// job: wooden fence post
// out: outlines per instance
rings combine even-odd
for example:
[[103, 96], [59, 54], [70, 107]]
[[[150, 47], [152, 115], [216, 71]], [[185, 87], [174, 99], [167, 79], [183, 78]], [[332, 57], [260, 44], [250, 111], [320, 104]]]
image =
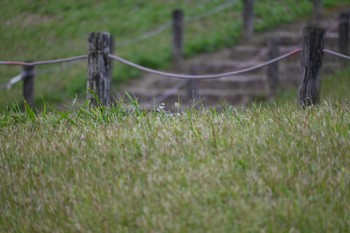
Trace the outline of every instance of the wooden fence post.
[[23, 66], [22, 76], [23, 84], [23, 95], [24, 99], [31, 108], [35, 107], [34, 106], [34, 88], [35, 70], [35, 66]]
[[[278, 62], [274, 62], [276, 63], [270, 64], [267, 68], [267, 77], [269, 88], [269, 97], [270, 99], [274, 97], [275, 97], [277, 91], [279, 80], [279, 66]], [[279, 53], [278, 40], [274, 38], [270, 38], [267, 44], [268, 50], [268, 60], [271, 60], [279, 56]]]
[[175, 69], [179, 70], [181, 68], [181, 64], [183, 56], [183, 11], [178, 9], [174, 10], [172, 15], [173, 21], [173, 60]]
[[313, 16], [312, 23], [315, 25], [319, 25], [320, 19], [321, 21], [322, 11], [322, 0], [313, 0]]
[[349, 11], [344, 11], [339, 14], [339, 23], [338, 27], [339, 39], [338, 44], [339, 42], [339, 51], [344, 54], [349, 55], [349, 25], [350, 15], [350, 11], [348, 10]]
[[325, 30], [320, 28], [312, 27], [309, 26], [304, 28], [303, 33], [303, 43], [302, 50], [301, 69], [302, 72], [301, 77], [301, 84], [300, 82], [298, 101], [300, 105], [304, 107], [318, 104], [320, 100], [320, 91], [321, 77], [320, 73], [322, 64], [323, 53], [325, 37]]
[[[197, 79], [189, 79], [187, 83], [187, 86], [188, 98], [192, 100], [197, 99], [198, 95], [198, 85], [199, 80]], [[196, 66], [192, 66], [190, 69], [190, 73], [193, 75], [195, 75], [199, 72], [198, 71]]]
[[[109, 105], [110, 96], [111, 64], [111, 59], [107, 56], [110, 54], [111, 44], [111, 37], [109, 33], [94, 33], [89, 33], [88, 40], [88, 70], [87, 93], [87, 98], [90, 102], [90, 106]], [[96, 95], [98, 99], [95, 98]]]
[[243, 10], [243, 28], [245, 39], [250, 40], [252, 39], [254, 32], [254, 11], [253, 13], [254, 5], [254, 0], [243, 0], [243, 5], [244, 3]]

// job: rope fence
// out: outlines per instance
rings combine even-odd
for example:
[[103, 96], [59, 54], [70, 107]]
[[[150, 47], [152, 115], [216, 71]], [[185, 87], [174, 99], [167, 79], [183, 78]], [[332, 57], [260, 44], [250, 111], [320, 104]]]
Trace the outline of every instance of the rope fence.
[[115, 47], [119, 48], [128, 46], [133, 45], [151, 38], [170, 28], [172, 25], [172, 21], [168, 21], [170, 22], [165, 23], [157, 28], [142, 35], [132, 40], [130, 40], [118, 42], [118, 45]]
[[[259, 64], [239, 70], [223, 73], [203, 75], [199, 75], [179, 74], [160, 71], [136, 64], [117, 55], [109, 54], [108, 57], [114, 60], [124, 64], [142, 71], [161, 76], [165, 77], [181, 79], [215, 79], [233, 76], [238, 75], [256, 70], [272, 64], [286, 59], [292, 56], [299, 54], [302, 50], [300, 47], [289, 52], [275, 58]], [[70, 62], [73, 62], [81, 60], [86, 60], [88, 56], [86, 55], [78, 56], [60, 59], [32, 62], [10, 61], [0, 61], [0, 65], [21, 66], [33, 66], [54, 64]], [[323, 52], [343, 59], [350, 60], [350, 56], [331, 50], [327, 49], [323, 49]], [[10, 80], [11, 85], [19, 81], [23, 74], [21, 73]]]
[[[215, 79], [233, 76], [242, 74], [256, 70], [286, 59], [292, 56], [299, 54], [302, 50], [300, 47], [289, 52], [275, 58], [259, 64], [249, 67], [234, 71], [223, 73], [214, 74], [200, 75], [181, 74], [165, 72], [153, 69], [143, 66], [137, 64], [116, 55], [109, 54], [108, 57], [114, 60], [139, 70], [145, 72], [165, 77], [180, 79]], [[73, 57], [60, 59], [31, 62], [9, 61], [0, 61], [0, 65], [23, 66], [33, 66], [53, 64], [78, 61], [81, 60], [86, 60], [88, 56], [86, 55], [82, 55]], [[343, 59], [350, 60], [350, 56], [345, 55], [335, 51], [327, 49], [323, 49], [323, 52]], [[10, 86], [21, 80], [23, 75], [21, 73], [10, 80], [5, 86]]]
[[[37, 69], [36, 68], [35, 75], [36, 76], [44, 74], [51, 74], [55, 72], [62, 71], [70, 68], [73, 67], [74, 63], [70, 62], [68, 63], [58, 63], [61, 64], [59, 67], [54, 67]], [[2, 85], [0, 85], [0, 90], [7, 89], [7, 90], [11, 89], [12, 86], [23, 79], [25, 77], [23, 74], [23, 72], [21, 72], [21, 73], [14, 77], [9, 80], [6, 84]]]
[[338, 52], [333, 51], [328, 49], [324, 49], [323, 52], [334, 56], [340, 58], [348, 60], [350, 60], [350, 56], [348, 56], [344, 54], [342, 54]]
[[190, 16], [184, 20], [190, 22], [200, 20], [217, 14], [233, 6], [239, 2], [238, 0], [232, 0], [234, 1], [229, 1], [221, 5], [220, 5], [213, 9], [203, 13], [196, 16]]
[[[113, 50], [113, 39], [109, 33], [90, 33], [89, 36], [88, 54], [65, 58], [30, 62], [14, 61], [0, 61], [0, 65], [19, 66], [23, 67], [22, 73], [12, 78], [4, 85], [0, 86], [0, 89], [9, 89], [16, 83], [22, 80], [24, 84], [29, 82], [31, 88], [22, 88], [28, 90], [29, 96], [34, 96], [29, 92], [33, 92], [34, 76], [41, 71], [35, 71], [36, 66], [64, 63], [68, 63], [85, 60], [88, 60], [88, 78], [87, 89], [92, 89], [87, 92], [87, 97], [93, 105], [99, 101], [94, 100], [95, 96], [101, 98], [101, 103], [105, 104], [109, 102], [109, 95], [112, 61], [116, 61], [133, 68], [145, 72], [164, 77], [187, 80], [179, 83], [162, 94], [161, 99], [165, 99], [181, 88], [188, 82], [194, 84], [194, 80], [213, 79], [217, 79], [227, 77], [230, 79], [242, 80], [242, 77], [233, 77], [268, 66], [269, 73], [277, 73], [278, 69], [277, 63], [295, 55], [302, 54], [302, 65], [303, 75], [314, 74], [318, 75], [320, 62], [315, 64], [311, 61], [304, 59], [310, 59], [306, 54], [312, 50], [321, 60], [324, 53], [346, 60], [350, 60], [348, 44], [349, 44], [349, 30], [350, 12], [346, 13], [342, 13], [338, 23], [342, 26], [339, 29], [339, 52], [323, 48], [325, 33], [324, 29], [309, 27], [304, 28], [303, 43], [303, 48], [294, 48], [290, 51], [281, 55], [276, 51], [272, 54], [272, 47], [268, 46], [269, 54], [267, 61], [254, 65], [246, 67], [236, 67], [237, 70], [223, 73], [205, 74], [181, 74], [161, 71], [137, 64], [131, 61], [111, 53]], [[223, 11], [238, 2], [238, 0], [231, 0], [211, 10], [184, 20], [182, 18], [182, 12], [179, 10], [173, 12], [173, 21], [167, 22], [154, 30], [144, 34], [133, 40], [119, 43], [119, 47], [130, 45], [152, 37], [173, 26], [173, 59], [175, 67], [180, 68], [182, 61], [183, 46], [182, 35], [182, 21], [193, 21], [205, 18]], [[268, 76], [268, 83], [270, 87], [276, 86], [275, 78]], [[315, 38], [319, 39], [319, 44], [314, 43]], [[314, 36], [314, 39], [309, 39], [310, 34]], [[307, 90], [312, 90], [316, 88], [308, 87]], [[310, 63], [310, 65], [303, 67], [305, 63]], [[309, 79], [315, 79], [312, 77], [302, 77]], [[96, 95], [89, 94], [92, 90]], [[312, 72], [306, 69], [316, 69]], [[323, 40], [319, 35], [323, 34]], [[247, 15], [251, 16], [251, 11]]]
[[[325, 35], [325, 30], [313, 27], [305, 27], [303, 33], [303, 48], [294, 48], [290, 51], [280, 56], [277, 48], [275, 52], [272, 47], [277, 47], [270, 40], [268, 48], [268, 61], [257, 64], [250, 65], [246, 63], [246, 67], [236, 67], [237, 70], [223, 73], [219, 73], [199, 75], [193, 73], [189, 74], [184, 74], [172, 73], [161, 71], [140, 65], [116, 55], [112, 54], [113, 48], [113, 39], [109, 33], [90, 33], [88, 43], [88, 54], [77, 56], [59, 59], [28, 62], [16, 61], [0, 61], [0, 65], [19, 66], [23, 67], [22, 73], [12, 78], [4, 85], [0, 86], [0, 89], [9, 89], [15, 84], [22, 80], [23, 86], [24, 100], [28, 95], [33, 101], [34, 79], [35, 75], [47, 72], [51, 72], [52, 69], [46, 69], [37, 70], [37, 66], [56, 64], [66, 64], [77, 61], [87, 60], [88, 66], [87, 97], [93, 105], [98, 102], [91, 93], [96, 93], [102, 104], [107, 104], [109, 100], [110, 81], [112, 72], [112, 62], [113, 60], [141, 71], [164, 77], [185, 80], [177, 84], [163, 93], [160, 99], [165, 99], [181, 88], [187, 83], [190, 88], [197, 90], [198, 80], [205, 79], [217, 79], [227, 77], [230, 79], [242, 80], [242, 78], [233, 76], [239, 75], [259, 69], [268, 66], [267, 81], [272, 95], [272, 89], [276, 88], [278, 80], [278, 62], [301, 53], [302, 76], [302, 84], [311, 83], [305, 90], [317, 91], [318, 87], [313, 86], [319, 72], [323, 54], [327, 54], [338, 57], [345, 60], [350, 60], [349, 51], [350, 10], [342, 10], [339, 15], [338, 24], [338, 33], [339, 37], [338, 44], [339, 52], [323, 48], [324, 39], [318, 35]], [[223, 3], [205, 12], [184, 18], [181, 10], [174, 10], [172, 16], [172, 20], [166, 22], [157, 28], [146, 33], [134, 39], [118, 43], [117, 48], [135, 44], [155, 36], [170, 28], [173, 28], [172, 48], [173, 62], [174, 68], [180, 68], [183, 63], [183, 33], [184, 29], [183, 22], [191, 22], [203, 19], [219, 13], [241, 2], [240, 0], [228, 0]], [[246, 39], [250, 40], [254, 32], [253, 17], [254, 19], [253, 9], [254, 1], [248, 0], [243, 2], [243, 32]], [[307, 53], [311, 51], [318, 56], [319, 64], [311, 61]], [[313, 19], [317, 19], [320, 12], [319, 4], [314, 4], [314, 15]], [[308, 93], [301, 102], [308, 104], [304, 100], [313, 96], [318, 96], [314, 93]], [[310, 74], [315, 77], [305, 77]], [[312, 103], [318, 102], [313, 99]], [[289, 9], [292, 10], [292, 4]], [[319, 44], [315, 43], [317, 40]]]
[[297, 49], [276, 58], [260, 64], [250, 67], [235, 71], [224, 73], [217, 74], [201, 75], [197, 75], [179, 74], [164, 72], [148, 68], [134, 63], [115, 55], [109, 55], [109, 58], [115, 60], [124, 64], [145, 72], [151, 73], [157, 75], [171, 78], [184, 79], [214, 79], [232, 76], [241, 74], [256, 70], [257, 69], [267, 66], [274, 63], [285, 59], [289, 57], [297, 54], [301, 52], [301, 49]]
[[76, 61], [83, 60], [87, 59], [87, 55], [82, 55], [73, 57], [58, 59], [41, 61], [31, 62], [10, 61], [0, 61], [0, 65], [5, 65], [22, 66], [35, 66], [53, 64], [64, 63], [68, 62], [72, 62]]
[[21, 72], [20, 74], [19, 74], [16, 76], [10, 79], [9, 82], [8, 82], [5, 84], [1, 86], [0, 85], [0, 90], [5, 89], [9, 89], [7, 90], [11, 89], [12, 86], [16, 83], [22, 80], [23, 78], [23, 76]]
[[[259, 64], [249, 67], [238, 70], [233, 71], [224, 73], [201, 75], [197, 75], [181, 74], [165, 72], [157, 70], [142, 66], [120, 57], [112, 54], [108, 55], [109, 58], [116, 61], [134, 68], [139, 70], [145, 72], [164, 77], [180, 79], [189, 80], [198, 79], [202, 80], [207, 79], [217, 79], [226, 77], [230, 77], [230, 79], [235, 79], [234, 75], [239, 75], [259, 69], [270, 65], [286, 59], [290, 57], [302, 53], [302, 48], [298, 48], [293, 50], [275, 58]], [[88, 56], [86, 55], [82, 55], [78, 56], [66, 58], [33, 62], [7, 61], [0, 61], [0, 65], [21, 66], [33, 66], [54, 64], [63, 63], [73, 62], [81, 60], [86, 60]], [[184, 86], [187, 82], [179, 82], [173, 87], [168, 90], [161, 96], [161, 101], [166, 99], [175, 92]], [[23, 72], [10, 79], [10, 81], [0, 87], [0, 89], [10, 89], [13, 85], [22, 80], [24, 76]], [[327, 49], [323, 49], [323, 52], [342, 59], [350, 60], [350, 56], [331, 50]], [[238, 81], [242, 78], [237, 77]]]
[[[124, 64], [142, 71], [161, 76], [166, 77], [180, 79], [215, 79], [233, 76], [253, 71], [264, 67], [288, 58], [301, 52], [301, 49], [299, 48], [273, 59], [266, 62], [261, 63], [257, 65], [234, 71], [230, 72], [216, 74], [202, 75], [177, 74], [173, 73], [165, 72], [152, 69], [142, 66], [127, 60], [115, 55], [109, 55], [109, 58]], [[0, 65], [25, 66], [32, 66], [54, 64], [66, 62], [72, 62], [80, 60], [85, 60], [87, 57], [87, 55], [78, 56], [69, 58], [51, 60], [34, 62], [5, 61], [0, 61]], [[0, 89], [10, 89], [12, 85], [22, 80], [24, 74], [22, 73], [10, 79], [8, 83], [0, 87]], [[350, 57], [330, 50], [323, 50], [330, 54], [343, 58], [350, 59]], [[233, 79], [235, 77], [230, 77]]]
[[[126, 47], [127, 46], [136, 44], [143, 41], [151, 38], [159, 34], [168, 29], [173, 25], [173, 21], [168, 21], [157, 28], [146, 33], [132, 40], [130, 40], [119, 42], [116, 48]], [[9, 65], [30, 66], [34, 66], [51, 64], [64, 63], [74, 61], [84, 60], [88, 57], [82, 54], [81, 56], [52, 60], [32, 62], [7, 61], [0, 61], [0, 65]], [[191, 16], [185, 19], [185, 22], [190, 22], [195, 21], [206, 18], [219, 13], [227, 9], [232, 6], [238, 2], [238, 0], [233, 0], [222, 4], [209, 11], [193, 16]], [[16, 83], [23, 79], [23, 75], [20, 74], [15, 77], [10, 79], [10, 80], [7, 84], [0, 86], [0, 90], [5, 89], [9, 89]], [[37, 71], [36, 74], [49, 73], [53, 71], [50, 68], [49, 70]], [[60, 71], [61, 69], [55, 69]]]

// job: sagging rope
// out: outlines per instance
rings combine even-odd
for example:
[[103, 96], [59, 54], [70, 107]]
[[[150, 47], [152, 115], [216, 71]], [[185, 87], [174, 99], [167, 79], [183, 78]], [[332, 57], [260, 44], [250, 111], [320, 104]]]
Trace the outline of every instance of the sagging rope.
[[81, 55], [79, 56], [71, 57], [67, 58], [50, 60], [33, 62], [28, 62], [10, 61], [0, 61], [0, 65], [7, 65], [24, 66], [35, 66], [42, 65], [53, 64], [69, 62], [88, 59], [86, 58], [89, 56], [85, 55]]
[[[110, 54], [109, 57], [110, 58], [117, 61], [145, 72], [151, 73], [156, 75], [173, 78], [184, 79], [214, 79], [232, 76], [241, 74], [255, 70], [285, 59], [292, 56], [300, 53], [303, 50], [299, 48], [292, 51], [271, 60], [259, 64], [254, 66], [235, 71], [224, 73], [219, 74], [199, 75], [176, 74], [174, 73], [164, 72], [152, 69], [139, 65], [115, 55]], [[30, 66], [53, 64], [59, 63], [70, 62], [87, 59], [88, 55], [81, 55], [81, 56], [52, 60], [41, 61], [33, 62], [5, 61], [0, 61], [0, 65]], [[350, 60], [350, 56], [333, 51], [328, 49], [324, 49], [323, 52], [343, 59]], [[21, 74], [13, 78], [4, 86], [8, 87], [21, 80], [23, 75]]]
[[109, 55], [109, 58], [140, 70], [146, 72], [161, 76], [172, 78], [185, 79], [214, 79], [232, 76], [241, 74], [255, 70], [269, 65], [274, 63], [285, 59], [289, 57], [297, 54], [301, 52], [301, 49], [295, 49], [295, 50], [263, 63], [254, 66], [239, 70], [225, 73], [218, 74], [204, 75], [195, 75], [179, 74], [164, 72], [148, 68], [131, 62], [118, 56], [114, 55]]

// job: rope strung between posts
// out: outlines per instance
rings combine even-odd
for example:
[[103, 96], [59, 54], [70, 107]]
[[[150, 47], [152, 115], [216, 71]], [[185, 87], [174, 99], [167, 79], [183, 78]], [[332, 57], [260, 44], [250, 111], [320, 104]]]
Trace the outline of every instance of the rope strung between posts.
[[216, 14], [221, 12], [232, 6], [237, 3], [238, 3], [238, 0], [232, 0], [234, 1], [229, 1], [221, 5], [220, 5], [213, 9], [203, 13], [196, 16], [191, 16], [187, 18], [185, 18], [185, 21], [191, 22], [189, 21], [194, 21], [209, 17]]
[[78, 56], [67, 58], [59, 59], [42, 61], [32, 62], [28, 62], [10, 61], [0, 61], [0, 65], [7, 65], [24, 66], [34, 66], [52, 64], [63, 63], [68, 62], [72, 62], [80, 60], [84, 60], [87, 59], [87, 55], [80, 55], [82, 56]]
[[69, 63], [59, 63], [59, 65], [57, 66], [52, 67], [48, 68], [40, 68], [36, 69], [35, 74], [35, 75], [50, 74], [61, 71], [66, 70], [73, 67], [75, 64], [71, 62]]
[[334, 56], [335, 56], [348, 60], [350, 60], [350, 56], [345, 55], [331, 50], [325, 49], [324, 48], [323, 52], [326, 53], [330, 54]]
[[170, 21], [166, 23], [155, 29], [144, 34], [139, 37], [132, 40], [130, 40], [121, 42], [120, 41], [116, 47], [118, 48], [127, 46], [131, 45], [136, 44], [143, 41], [148, 39], [164, 31], [172, 26], [172, 22]]
[[[119, 42], [116, 46], [116, 48], [127, 47], [125, 46], [133, 45], [148, 39], [159, 34], [164, 31], [172, 27], [172, 21], [168, 21], [157, 28], [146, 33], [134, 39]], [[238, 2], [237, 0], [232, 0], [234, 1], [229, 1], [221, 5], [220, 5], [213, 9], [203, 13], [195, 16], [191, 16], [187, 18], [185, 18], [185, 22], [189, 22], [198, 20], [203, 19], [221, 12], [226, 9], [230, 7]]]
[[271, 60], [257, 65], [236, 71], [218, 74], [204, 75], [196, 75], [178, 74], [159, 71], [142, 66], [139, 65], [131, 62], [120, 57], [115, 55], [109, 55], [109, 59], [110, 58], [117, 61], [145, 72], [151, 73], [157, 75], [173, 78], [184, 79], [214, 79], [232, 76], [252, 71], [269, 65], [274, 63], [285, 59], [289, 57], [297, 54], [301, 52], [301, 49], [297, 49]]
[[[58, 63], [60, 64], [64, 64], [59, 67], [50, 68], [40, 69], [36, 69], [36, 71], [34, 73], [36, 76], [39, 75], [50, 73], [54, 73], [55, 72], [64, 70], [73, 66], [73, 63]], [[22, 80], [22, 79], [28, 74], [23, 72], [10, 79], [7, 83], [0, 86], [0, 90], [7, 89], [11, 89], [13, 85]]]
[[5, 89], [9, 89], [7, 90], [11, 89], [12, 85], [13, 85], [18, 82], [22, 80], [24, 76], [23, 77], [23, 73], [21, 73], [16, 76], [10, 79], [9, 82], [8, 82], [5, 84], [1, 86], [0, 85], [0, 90]]
[[[232, 76], [248, 72], [264, 67], [292, 56], [300, 53], [303, 50], [299, 48], [290, 52], [268, 61], [254, 66], [235, 71], [224, 73], [219, 74], [201, 75], [195, 75], [179, 74], [164, 72], [152, 69], [138, 65], [120, 57], [115, 55], [109, 55], [109, 59], [110, 58], [145, 72], [147, 72], [162, 76], [173, 78], [184, 79], [214, 79]], [[32, 62], [6, 61], [0, 61], [0, 65], [6, 65], [29, 66], [33, 66], [59, 63], [70, 62], [87, 59], [88, 55], [81, 55], [81, 56], [52, 60]], [[23, 78], [23, 73], [22, 73], [12, 78], [9, 82], [4, 85], [0, 86], [0, 89], [11, 88], [12, 85], [22, 80]], [[324, 49], [323, 52], [343, 59], [350, 60], [350, 56], [333, 51], [328, 49]], [[182, 83], [174, 88], [179, 88], [184, 83]]]

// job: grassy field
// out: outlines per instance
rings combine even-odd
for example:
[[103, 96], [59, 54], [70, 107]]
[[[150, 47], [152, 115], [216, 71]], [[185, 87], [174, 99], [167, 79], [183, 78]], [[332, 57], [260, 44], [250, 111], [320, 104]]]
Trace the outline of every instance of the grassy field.
[[[171, 0], [166, 3], [160, 0], [110, 1], [99, 2], [62, 0], [58, 1], [45, 1], [41, 0], [31, 1], [6, 1], [6, 7], [0, 8], [0, 60], [36, 60], [51, 59], [86, 54], [87, 46], [87, 34], [92, 31], [106, 31], [113, 34], [116, 42], [116, 53], [137, 63], [155, 68], [168, 68], [171, 60], [171, 30], [168, 29], [153, 38], [130, 46], [117, 47], [125, 42], [132, 40], [168, 22], [173, 9], [178, 8], [184, 9], [185, 18], [190, 19], [205, 15], [228, 1], [222, 0], [180, 1]], [[195, 20], [186, 21], [185, 34], [185, 56], [191, 56], [200, 52], [210, 51], [235, 44], [241, 35], [241, 17], [242, 5], [240, 0], [232, 0], [234, 4], [217, 14]], [[37, 106], [42, 106], [42, 98], [51, 105], [59, 104], [73, 98], [77, 95], [85, 96], [86, 78], [87, 71], [85, 62], [78, 62], [74, 64], [39, 67], [35, 87], [35, 99]], [[306, 0], [285, 0], [276, 5], [274, 0], [258, 0], [255, 7], [257, 31], [269, 29], [276, 25], [293, 21], [297, 19], [309, 17], [311, 12], [311, 2]], [[17, 101], [21, 101], [21, 85], [17, 84], [10, 90], [0, 91], [0, 107], [8, 106]], [[121, 65], [115, 65], [113, 77], [113, 89], [117, 88], [119, 83], [129, 78], [139, 75], [137, 71]], [[20, 72], [20, 67], [0, 67], [1, 85]], [[350, 0], [324, 0], [326, 8], [339, 7], [349, 4]]]
[[[319, 106], [302, 109], [296, 105], [296, 91], [282, 91], [274, 102], [237, 108], [227, 107], [219, 112], [213, 109], [189, 109], [175, 116], [154, 112], [144, 112], [132, 99], [130, 103], [119, 102], [112, 108], [89, 108], [86, 104], [72, 101], [65, 111], [57, 111], [49, 107], [55, 101], [59, 102], [71, 95], [72, 100], [77, 90], [84, 89], [77, 84], [76, 90], [63, 91], [71, 76], [85, 78], [84, 64], [81, 70], [72, 67], [39, 83], [38, 88], [51, 84], [39, 100], [43, 110], [37, 113], [28, 108], [24, 112], [16, 105], [9, 105], [13, 98], [1, 100], [6, 107], [0, 111], [0, 232], [306, 232], [350, 232], [350, 91], [350, 67], [323, 78], [321, 96], [322, 102]], [[56, 56], [69, 56], [82, 50], [81, 40], [85, 39], [85, 29], [97, 30], [99, 23], [89, 29], [83, 19], [89, 20], [92, 10], [82, 1], [76, 1], [70, 5], [67, 1], [49, 3], [38, 1], [15, 6], [16, 1], [8, 2], [8, 10], [1, 9], [0, 17], [7, 18], [27, 12], [33, 12], [48, 19], [47, 31], [57, 23], [55, 16], [69, 21], [64, 30], [70, 28], [70, 32], [61, 32], [66, 38], [52, 36], [52, 44], [62, 44], [61, 48], [55, 48], [36, 38], [43, 46], [43, 50], [37, 54], [37, 43], [23, 42], [13, 47], [6, 41], [4, 47], [16, 54], [15, 59], [28, 59], [21, 56], [31, 56], [35, 59], [52, 57], [46, 52], [51, 48], [57, 52]], [[93, 12], [97, 15], [112, 9], [128, 18], [130, 24], [138, 25], [132, 33], [137, 34], [166, 19], [171, 8], [178, 5], [173, 1], [163, 5], [160, 1], [151, 1], [170, 10], [152, 19], [152, 23], [133, 18], [117, 7], [115, 3], [95, 3]], [[189, 10], [196, 14], [212, 8], [223, 1], [203, 1], [203, 9], [199, 4]], [[308, 12], [309, 3], [301, 0], [299, 11], [289, 17], [301, 16]], [[149, 13], [152, 5], [145, 5], [144, 1], [134, 1], [139, 12]], [[130, 49], [122, 55], [136, 60], [140, 56]], [[11, 69], [0, 67], [3, 76], [11, 74]], [[131, 9], [130, 1], [117, 1], [122, 5]], [[10, 27], [11, 23], [4, 20], [0, 30]], [[1, 40], [17, 37], [0, 33]], [[17, 24], [36, 23], [18, 18]], [[65, 39], [76, 33], [77, 37], [69, 42]], [[79, 30], [74, 24], [81, 21]], [[1, 56], [10, 59], [13, 54]], [[12, 30], [13, 35], [23, 32]], [[127, 104], [135, 105], [131, 111]], [[181, 7], [191, 2], [183, 1]], [[162, 50], [160, 45], [157, 49], [160, 55]], [[33, 46], [32, 51], [23, 48]], [[108, 14], [104, 22], [109, 23]], [[155, 64], [166, 66], [165, 62]], [[190, 55], [192, 49], [187, 47]]]
[[316, 232], [350, 232], [350, 98], [348, 90], [350, 70], [346, 69], [334, 76], [324, 77], [321, 105], [303, 110], [295, 104], [295, 99], [292, 94], [278, 98], [280, 103], [265, 105], [257, 105], [246, 108], [227, 108], [221, 112], [210, 109], [199, 111], [191, 108], [175, 118], [154, 112], [147, 113], [138, 108], [136, 102], [134, 111], [128, 111], [123, 103], [109, 109], [105, 108], [90, 109], [83, 105], [79, 104], [64, 112], [42, 112], [38, 115], [28, 109], [24, 114], [15, 108], [0, 115], [0, 232]]

